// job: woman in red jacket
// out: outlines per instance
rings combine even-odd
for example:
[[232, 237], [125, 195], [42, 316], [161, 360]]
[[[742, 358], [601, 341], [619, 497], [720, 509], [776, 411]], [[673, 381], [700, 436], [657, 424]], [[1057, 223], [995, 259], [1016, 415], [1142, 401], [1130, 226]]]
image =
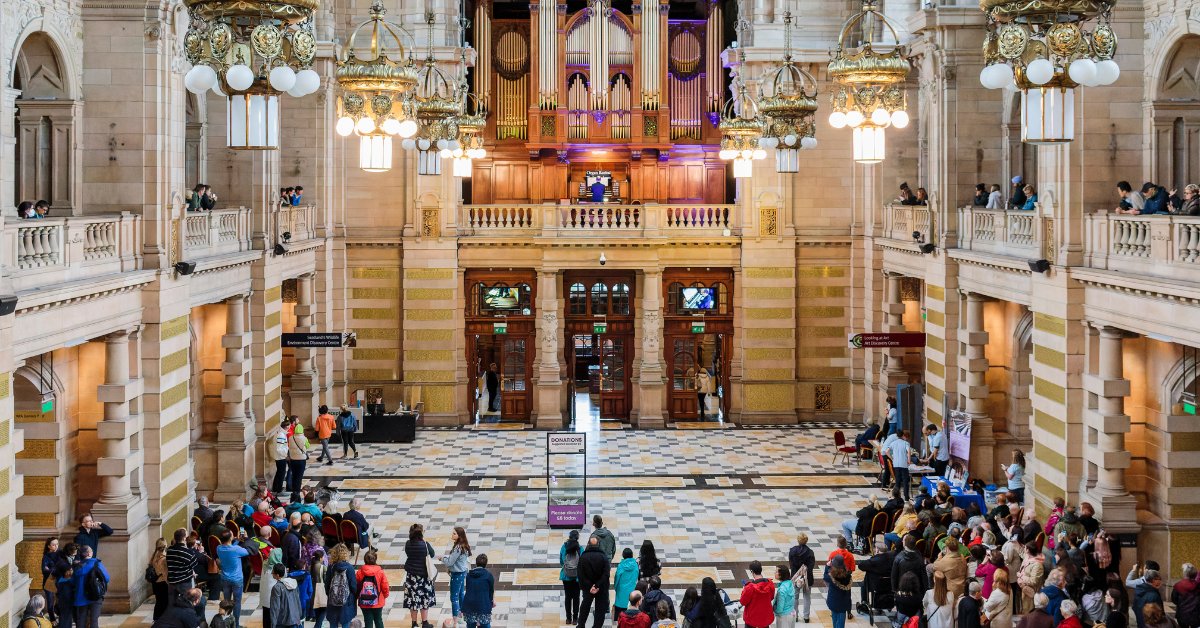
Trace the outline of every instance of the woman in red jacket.
[[385, 573], [377, 564], [377, 553], [374, 549], [367, 551], [364, 557], [364, 565], [357, 571], [358, 593], [358, 604], [363, 613], [364, 619], [364, 628], [383, 628], [382, 612], [387, 605], [387, 600], [390, 593], [389, 584]]

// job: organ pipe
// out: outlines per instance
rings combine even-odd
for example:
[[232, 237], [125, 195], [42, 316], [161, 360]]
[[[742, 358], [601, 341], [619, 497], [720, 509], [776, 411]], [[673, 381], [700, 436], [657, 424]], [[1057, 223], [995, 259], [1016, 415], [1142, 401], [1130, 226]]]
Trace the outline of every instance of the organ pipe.
[[557, 23], [556, 0], [543, 0], [538, 4], [539, 42], [538, 86], [539, 94], [539, 108], [553, 110], [558, 106], [557, 55]]
[[589, 69], [589, 77], [591, 85], [591, 108], [594, 113], [607, 111], [608, 80], [609, 72], [609, 15], [611, 8], [609, 0], [591, 0], [589, 26], [589, 56], [590, 60]]
[[474, 45], [477, 52], [477, 57], [474, 78], [474, 91], [479, 103], [480, 113], [485, 113], [490, 106], [491, 98], [492, 56], [491, 21], [488, 2], [480, 2], [476, 8], [475, 31], [475, 40]]
[[716, 116], [720, 115], [724, 95], [723, 76], [720, 54], [724, 48], [721, 35], [723, 31], [723, 17], [721, 3], [714, 0], [710, 5], [710, 11], [707, 24], [707, 54], [706, 63], [707, 103], [706, 109], [715, 124]]
[[659, 0], [643, 0], [641, 41], [642, 45], [641, 65], [642, 87], [642, 109], [650, 111], [657, 110], [660, 103], [660, 96], [659, 75], [660, 71], [659, 46], [660, 37], [659, 28]]

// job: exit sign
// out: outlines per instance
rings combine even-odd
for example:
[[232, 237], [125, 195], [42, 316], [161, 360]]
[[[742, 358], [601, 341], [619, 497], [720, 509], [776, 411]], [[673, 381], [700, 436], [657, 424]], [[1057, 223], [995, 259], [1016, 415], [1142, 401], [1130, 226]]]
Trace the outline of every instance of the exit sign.
[[493, 323], [493, 330], [494, 334], [507, 334], [507, 322], [501, 323]]
[[700, 334], [705, 333], [705, 322], [702, 321], [698, 322], [692, 322], [691, 327], [691, 332], [694, 334]]
[[1197, 405], [1193, 403], [1183, 402], [1183, 409], [1186, 414], [1193, 415], [1197, 414]]
[[607, 333], [607, 323], [593, 323], [593, 334], [603, 334]]
[[54, 406], [54, 402], [53, 398], [46, 400], [42, 402], [41, 407], [41, 411], [43, 414], [48, 413], [53, 411]]

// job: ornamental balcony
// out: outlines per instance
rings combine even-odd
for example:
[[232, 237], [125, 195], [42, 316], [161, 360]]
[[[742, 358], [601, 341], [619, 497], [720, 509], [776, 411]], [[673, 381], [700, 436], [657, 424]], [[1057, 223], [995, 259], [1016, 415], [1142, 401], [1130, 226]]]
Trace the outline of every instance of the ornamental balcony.
[[535, 238], [599, 239], [604, 238], [695, 238], [716, 239], [740, 236], [742, 229], [738, 206], [722, 204], [507, 204], [463, 205], [460, 211], [457, 234], [461, 237], [475, 238], [523, 236]]

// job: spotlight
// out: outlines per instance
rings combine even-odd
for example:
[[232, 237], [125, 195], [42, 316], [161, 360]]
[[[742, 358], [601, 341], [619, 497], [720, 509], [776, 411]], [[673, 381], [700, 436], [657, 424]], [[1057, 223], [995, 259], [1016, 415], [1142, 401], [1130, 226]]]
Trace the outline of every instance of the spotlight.
[[923, 239], [922, 236], [921, 232], [917, 231], [913, 231], [912, 233], [912, 237], [914, 240], [919, 242]]
[[278, 255], [282, 255], [286, 253], [288, 249], [281, 243], [277, 243], [274, 247], [274, 254], [278, 256]]
[[607, 260], [605, 255], [602, 251], [599, 258], [599, 262], [601, 266], [605, 265]]
[[1044, 273], [1050, 269], [1050, 262], [1045, 259], [1039, 259], [1037, 260], [1030, 260], [1027, 262], [1031, 271], [1039, 273]]
[[4, 295], [0, 297], [0, 316], [6, 316], [13, 313], [18, 302], [18, 297], [15, 295]]
[[924, 243], [920, 245], [920, 251], [924, 254], [929, 254], [933, 253], [936, 249], [936, 245], [932, 243]]
[[290, 231], [286, 231], [281, 234], [282, 241], [286, 243], [291, 241], [290, 240], [292, 236], [292, 235]]
[[186, 276], [192, 274], [196, 267], [196, 262], [181, 261], [174, 264], [173, 268], [177, 274]]

